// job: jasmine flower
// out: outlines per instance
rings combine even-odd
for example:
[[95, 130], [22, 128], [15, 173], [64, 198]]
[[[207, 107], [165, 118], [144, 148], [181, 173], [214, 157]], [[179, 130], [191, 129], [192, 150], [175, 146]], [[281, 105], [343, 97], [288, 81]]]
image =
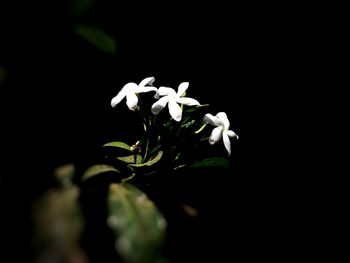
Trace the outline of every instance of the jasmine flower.
[[152, 91], [156, 91], [155, 98], [158, 98], [158, 92], [156, 88], [152, 86], [151, 86], [154, 81], [154, 77], [148, 77], [141, 81], [139, 85], [136, 84], [131, 82], [126, 84], [120, 91], [111, 101], [111, 106], [114, 107], [124, 98], [126, 97], [126, 103], [129, 109], [133, 111], [136, 109], [138, 102], [138, 98], [137, 94]]
[[211, 114], [205, 114], [203, 121], [205, 123], [209, 123], [214, 126], [217, 126], [213, 130], [209, 138], [209, 143], [212, 145], [219, 141], [222, 137], [223, 138], [223, 142], [225, 147], [228, 152], [228, 155], [232, 154], [231, 153], [231, 143], [229, 137], [234, 138], [232, 137], [236, 137], [238, 140], [238, 136], [231, 130], [229, 130], [230, 124], [230, 123], [225, 112], [219, 112], [215, 117]]
[[165, 107], [168, 104], [169, 113], [174, 120], [178, 122], [182, 119], [182, 110], [178, 103], [190, 106], [199, 105], [201, 104], [197, 100], [187, 97], [182, 97], [189, 86], [189, 82], [184, 82], [179, 85], [177, 93], [174, 89], [167, 87], [160, 87], [158, 90], [158, 94], [163, 97], [153, 104], [151, 110], [154, 115], [159, 114]]

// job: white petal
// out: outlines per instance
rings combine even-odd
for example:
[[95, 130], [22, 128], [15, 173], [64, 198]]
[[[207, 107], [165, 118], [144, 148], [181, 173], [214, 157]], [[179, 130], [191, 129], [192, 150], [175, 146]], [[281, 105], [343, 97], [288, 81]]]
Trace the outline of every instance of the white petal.
[[214, 116], [211, 114], [205, 114], [205, 116], [203, 118], [203, 122], [205, 123], [209, 123], [214, 126], [223, 126], [223, 125], [222, 121], [218, 118]]
[[139, 86], [142, 87], [146, 86], [147, 85], [152, 85], [155, 79], [154, 77], [150, 77], [146, 78], [140, 82]]
[[237, 134], [234, 134], [236, 133], [231, 130], [227, 130], [229, 131], [226, 131], [228, 136], [234, 138], [232, 137], [236, 137], [238, 139], [239, 138]]
[[217, 117], [222, 121], [224, 125], [224, 129], [227, 130], [229, 129], [230, 123], [225, 112], [220, 112], [215, 116]]
[[226, 131], [223, 131], [222, 136], [223, 136], [223, 140], [225, 147], [228, 152], [228, 155], [232, 154], [231, 153], [231, 143], [228, 135]]
[[198, 105], [197, 106], [201, 104], [196, 100], [191, 98], [185, 97], [181, 97], [183, 98], [176, 98], [176, 102], [178, 102], [178, 103], [190, 106]]
[[160, 87], [158, 90], [160, 96], [172, 95], [176, 95], [176, 93], [174, 89], [167, 87]]
[[161, 98], [156, 102], [152, 105], [151, 110], [154, 115], [158, 115], [160, 111], [164, 109], [164, 108], [168, 102], [169, 100], [169, 96], [165, 96]]
[[178, 88], [177, 96], [180, 97], [183, 95], [188, 88], [189, 84], [189, 82], [184, 82], [180, 84]]
[[138, 87], [137, 86], [135, 83], [127, 83], [120, 91], [111, 101], [111, 106], [114, 107], [130, 92], [134, 89]]
[[157, 88], [149, 86], [139, 86], [136, 90], [135, 94], [136, 93], [143, 93], [151, 91], [155, 91], [156, 93], [158, 92]]
[[214, 128], [210, 136], [209, 141], [209, 142], [211, 145], [214, 144], [220, 140], [222, 136], [222, 127], [220, 126], [215, 128]]
[[136, 109], [138, 101], [138, 98], [135, 93], [128, 93], [126, 97], [127, 99], [126, 103], [130, 110], [134, 111]]
[[174, 100], [170, 99], [169, 102], [168, 106], [169, 108], [169, 112], [171, 116], [175, 121], [179, 122], [181, 120], [182, 116], [182, 110], [180, 106]]

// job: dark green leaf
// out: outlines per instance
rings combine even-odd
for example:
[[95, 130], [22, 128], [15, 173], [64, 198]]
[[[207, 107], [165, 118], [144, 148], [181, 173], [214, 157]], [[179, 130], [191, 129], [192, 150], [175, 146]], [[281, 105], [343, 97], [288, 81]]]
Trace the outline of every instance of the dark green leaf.
[[142, 159], [142, 156], [140, 155], [136, 155], [136, 163], [135, 162], [135, 155], [128, 155], [130, 156], [121, 157], [117, 157], [118, 160], [131, 164], [138, 164], [141, 163]]
[[156, 156], [152, 158], [148, 161], [144, 163], [136, 164], [128, 164], [133, 167], [138, 167], [151, 166], [158, 162], [162, 157], [163, 155], [163, 151], [159, 151]]
[[101, 147], [115, 147], [127, 150], [127, 151], [132, 152], [131, 148], [132, 147], [126, 144], [126, 143], [118, 141], [114, 141], [116, 142], [110, 142], [106, 144], [105, 144]]
[[83, 25], [75, 25], [73, 30], [77, 33], [76, 34], [83, 38], [90, 43], [98, 48], [103, 51], [111, 54], [115, 54], [116, 50], [116, 44], [114, 39], [102, 30], [96, 27], [92, 27]]
[[92, 166], [86, 170], [82, 176], [81, 180], [84, 181], [88, 180], [90, 178], [100, 174], [108, 172], [112, 172], [121, 173], [120, 171], [112, 166], [103, 164], [100, 164]]
[[70, 12], [72, 16], [78, 16], [83, 14], [90, 10], [93, 6], [95, 4], [96, 0], [71, 0], [69, 1], [70, 5]]
[[201, 168], [212, 167], [216, 167], [229, 168], [229, 160], [226, 158], [218, 157], [215, 157], [211, 158], [203, 159], [201, 160], [196, 162], [189, 166], [187, 167], [192, 168]]
[[115, 246], [125, 263], [152, 263], [159, 259], [161, 249], [164, 239], [166, 228], [166, 222], [164, 218], [152, 201], [142, 192], [128, 183], [117, 184], [115, 183], [110, 185], [108, 196], [108, 209], [109, 207], [108, 225], [116, 233], [116, 241]]

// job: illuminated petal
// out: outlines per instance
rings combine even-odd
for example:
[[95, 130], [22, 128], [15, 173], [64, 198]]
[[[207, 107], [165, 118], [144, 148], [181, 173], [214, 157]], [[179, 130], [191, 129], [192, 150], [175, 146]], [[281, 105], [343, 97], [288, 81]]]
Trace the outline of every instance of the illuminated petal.
[[203, 122], [205, 123], [209, 123], [214, 126], [223, 126], [223, 124], [221, 120], [217, 117], [216, 117], [211, 114], [205, 114], [205, 116], [203, 118]]
[[230, 123], [225, 112], [220, 112], [215, 116], [217, 117], [222, 121], [224, 125], [224, 129], [227, 130], [229, 129]]
[[177, 96], [179, 97], [183, 96], [183, 95], [188, 88], [189, 84], [189, 82], [184, 82], [180, 84], [178, 88]]
[[161, 96], [172, 95], [176, 95], [176, 93], [174, 89], [167, 87], [160, 87], [158, 90], [159, 95]]
[[222, 136], [222, 127], [220, 126], [215, 128], [214, 128], [210, 136], [209, 141], [209, 142], [211, 145], [214, 144], [220, 140]]
[[136, 89], [136, 93], [143, 93], [147, 92], [152, 91], [158, 92], [157, 88], [149, 86], [143, 87], [145, 86], [140, 86]]
[[164, 108], [168, 102], [169, 100], [169, 96], [165, 96], [161, 98], [156, 102], [152, 105], [151, 110], [154, 115], [158, 115], [160, 111], [164, 109]]
[[228, 152], [228, 155], [232, 154], [231, 153], [231, 143], [228, 135], [226, 131], [223, 131], [222, 136], [223, 136], [223, 140], [225, 147]]
[[234, 134], [236, 133], [231, 130], [228, 130], [227, 133], [228, 136], [234, 138], [232, 137], [236, 137], [238, 139], [239, 138], [237, 134]]
[[149, 77], [147, 78], [146, 78], [140, 82], [139, 87], [143, 87], [147, 85], [152, 85], [155, 79], [154, 77]]
[[120, 91], [111, 101], [111, 106], [114, 107], [130, 92], [137, 88], [137, 85], [134, 83], [129, 83], [125, 85]]
[[182, 110], [180, 106], [174, 101], [176, 100], [170, 100], [168, 105], [169, 109], [169, 112], [171, 116], [175, 121], [179, 122], [181, 120], [182, 114]]
[[127, 98], [126, 102], [128, 107], [129, 107], [129, 109], [134, 111], [136, 109], [138, 101], [138, 98], [135, 93], [128, 93], [126, 97]]
[[185, 97], [181, 98], [176, 98], [176, 102], [178, 102], [178, 103], [190, 106], [198, 105], [197, 106], [201, 104], [196, 100], [191, 98]]

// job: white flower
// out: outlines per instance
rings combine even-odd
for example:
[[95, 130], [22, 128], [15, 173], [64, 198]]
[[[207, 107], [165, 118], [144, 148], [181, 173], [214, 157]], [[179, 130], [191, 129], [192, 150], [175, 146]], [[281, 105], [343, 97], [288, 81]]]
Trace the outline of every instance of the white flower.
[[197, 100], [187, 97], [182, 97], [189, 86], [189, 82], [184, 82], [179, 85], [177, 94], [174, 89], [166, 87], [160, 87], [158, 90], [159, 95], [163, 97], [153, 104], [151, 110], [154, 115], [160, 114], [158, 113], [165, 108], [166, 104], [168, 104], [169, 112], [171, 116], [174, 120], [179, 122], [182, 117], [182, 110], [178, 103], [190, 106], [199, 105], [201, 104]]
[[[152, 86], [150, 86], [154, 81], [154, 77], [148, 77], [141, 81], [139, 85], [136, 84], [131, 82], [126, 84], [120, 91], [111, 101], [111, 106], [114, 107], [125, 97], [126, 97], [126, 103], [130, 110], [135, 110], [137, 106], [138, 102], [138, 98], [136, 94], [141, 93], [143, 93], [151, 91], [155, 91], [156, 93], [155, 98], [158, 98], [158, 92], [156, 88]], [[148, 86], [145, 85], [150, 85]]]
[[231, 153], [231, 143], [229, 137], [234, 138], [232, 137], [236, 137], [238, 140], [238, 136], [231, 130], [229, 130], [230, 124], [230, 123], [225, 112], [219, 112], [215, 117], [211, 114], [205, 114], [203, 121], [205, 123], [209, 123], [214, 126], [217, 126], [213, 130], [209, 138], [209, 142], [211, 145], [216, 143], [217, 142], [222, 138], [223, 138], [223, 142], [225, 147], [228, 152], [228, 155], [232, 154]]

